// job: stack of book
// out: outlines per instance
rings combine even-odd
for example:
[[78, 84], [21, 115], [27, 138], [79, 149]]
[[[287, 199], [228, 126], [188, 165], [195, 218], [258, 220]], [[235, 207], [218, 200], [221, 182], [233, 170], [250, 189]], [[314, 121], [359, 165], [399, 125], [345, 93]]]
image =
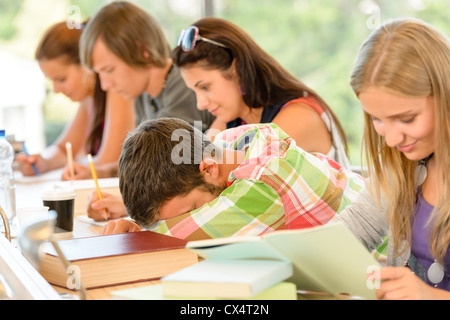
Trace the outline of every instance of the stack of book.
[[235, 237], [188, 242], [187, 247], [204, 259], [203, 261], [162, 278], [162, 293], [165, 298], [225, 298], [251, 298], [277, 287], [284, 283], [293, 283], [297, 289], [304, 291], [319, 292], [335, 296], [343, 295], [368, 299], [375, 299], [375, 286], [367, 281], [368, 273], [381, 266], [376, 260], [347, 228], [342, 223], [335, 223], [309, 229], [276, 231], [262, 236], [250, 237]]
[[165, 299], [253, 299], [272, 300], [276, 299], [291, 300], [296, 299], [296, 288], [294, 284], [284, 281], [293, 275], [293, 266], [289, 261], [271, 260], [225, 260], [207, 259], [196, 264], [166, 276], [161, 279], [162, 289], [162, 293]]

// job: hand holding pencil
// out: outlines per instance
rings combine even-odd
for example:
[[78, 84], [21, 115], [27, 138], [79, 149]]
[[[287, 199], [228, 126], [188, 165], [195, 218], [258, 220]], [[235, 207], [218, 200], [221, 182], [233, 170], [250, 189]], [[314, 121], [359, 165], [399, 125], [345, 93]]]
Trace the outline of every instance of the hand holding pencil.
[[[91, 154], [88, 154], [88, 158], [90, 167], [91, 169], [92, 177], [94, 180], [96, 187], [98, 197], [100, 200], [103, 199], [100, 188], [99, 187], [97, 176], [93, 162]], [[106, 208], [104, 208], [105, 218], [106, 221], [108, 218], [108, 214]]]
[[[115, 220], [123, 217], [127, 217], [128, 215], [121, 196], [116, 194], [102, 193], [102, 199], [99, 199], [97, 192], [93, 192], [90, 196], [88, 201], [87, 214], [88, 217], [96, 221], [104, 221], [105, 219], [110, 220]], [[106, 219], [104, 211], [106, 208], [107, 214]]]
[[[40, 175], [40, 173], [37, 167], [35, 162], [31, 162], [30, 164], [32, 168], [35, 175], [38, 176]], [[29, 160], [31, 156], [32, 155], [30, 155], [26, 146], [24, 142], [22, 142], [22, 145], [23, 151], [27, 157]]]
[[75, 176], [73, 160], [72, 144], [70, 142], [66, 142], [66, 146], [65, 144], [66, 149], [66, 153], [67, 159], [70, 175], [71, 178], [74, 178]]
[[[128, 216], [125, 206], [122, 199], [120, 195], [105, 194], [105, 199], [104, 199], [99, 186], [96, 171], [92, 159], [92, 157], [89, 153], [88, 157], [89, 163], [91, 170], [93, 180], [94, 179], [96, 186], [97, 200], [95, 200], [95, 193], [93, 193], [89, 200], [88, 210], [88, 217], [92, 218], [96, 221], [102, 220], [114, 219], [118, 219], [122, 217]], [[104, 215], [99, 216], [100, 209], [103, 209]], [[106, 206], [108, 209], [107, 211]]]

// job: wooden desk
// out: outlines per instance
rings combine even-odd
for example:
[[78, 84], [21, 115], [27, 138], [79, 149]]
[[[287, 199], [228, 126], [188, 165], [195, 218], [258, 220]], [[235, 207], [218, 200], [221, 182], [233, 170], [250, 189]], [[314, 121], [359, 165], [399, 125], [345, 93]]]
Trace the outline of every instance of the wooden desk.
[[[139, 282], [121, 285], [87, 290], [87, 300], [104, 300], [117, 299], [110, 294], [110, 292], [140, 287], [145, 286], [160, 284], [160, 280], [156, 280], [150, 281]], [[78, 296], [76, 292], [61, 287], [53, 286], [56, 291], [60, 293], [67, 293]]]
[[[47, 188], [52, 188], [57, 181], [57, 180], [32, 183], [16, 183], [16, 199], [18, 207], [33, 206], [38, 206], [42, 205], [42, 201], [40, 198], [40, 193]], [[73, 233], [56, 234], [57, 239], [72, 238], [76, 238], [96, 236], [100, 233], [102, 227], [80, 221], [78, 217], [87, 213], [83, 210], [78, 210], [75, 212], [74, 227]], [[121, 285], [87, 290], [87, 300], [99, 300], [116, 299], [109, 292], [151, 285], [159, 284], [160, 280], [155, 280]], [[333, 297], [326, 294], [299, 291], [297, 296], [299, 300], [324, 300], [333, 299], [343, 300], [352, 299], [353, 297], [344, 296], [340, 297]], [[58, 293], [69, 293], [76, 296], [78, 294], [74, 291], [56, 286], [51, 287]], [[45, 281], [41, 276], [41, 281]]]

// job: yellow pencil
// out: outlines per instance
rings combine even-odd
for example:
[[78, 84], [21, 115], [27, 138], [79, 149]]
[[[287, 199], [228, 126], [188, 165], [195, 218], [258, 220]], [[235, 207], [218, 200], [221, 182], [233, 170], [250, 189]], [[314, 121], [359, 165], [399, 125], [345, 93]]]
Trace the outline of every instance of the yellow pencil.
[[[101, 191], [98, 184], [98, 181], [95, 169], [92, 158], [91, 154], [88, 154], [87, 156], [88, 158], [91, 170], [92, 176], [96, 185], [96, 188], [99, 200], [100, 199], [102, 199], [102, 196]], [[105, 214], [106, 214], [105, 219], [107, 219], [107, 212], [106, 208], [104, 208]]]

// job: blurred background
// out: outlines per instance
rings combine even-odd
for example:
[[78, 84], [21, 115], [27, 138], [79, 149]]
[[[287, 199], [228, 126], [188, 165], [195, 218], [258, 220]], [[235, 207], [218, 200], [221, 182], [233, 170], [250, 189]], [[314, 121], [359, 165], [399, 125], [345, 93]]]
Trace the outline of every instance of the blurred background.
[[[349, 85], [349, 76], [355, 58], [361, 44], [374, 28], [389, 19], [399, 17], [416, 17], [432, 24], [448, 35], [450, 31], [449, 17], [450, 1], [442, 0], [254, 0], [133, 0], [137, 4], [147, 10], [161, 23], [171, 44], [175, 47], [179, 31], [203, 16], [215, 16], [227, 19], [237, 24], [249, 33], [259, 45], [277, 59], [281, 64], [323, 97], [333, 109], [343, 124], [350, 146], [352, 165], [360, 165], [360, 145], [363, 122], [361, 108]], [[0, 127], [17, 140], [26, 142], [31, 153], [39, 153], [58, 136], [66, 123], [74, 116], [77, 106], [61, 94], [53, 94], [50, 82], [45, 79], [33, 57], [38, 41], [48, 27], [57, 21], [66, 20], [76, 23], [89, 17], [110, 0], [0, 0]]]

